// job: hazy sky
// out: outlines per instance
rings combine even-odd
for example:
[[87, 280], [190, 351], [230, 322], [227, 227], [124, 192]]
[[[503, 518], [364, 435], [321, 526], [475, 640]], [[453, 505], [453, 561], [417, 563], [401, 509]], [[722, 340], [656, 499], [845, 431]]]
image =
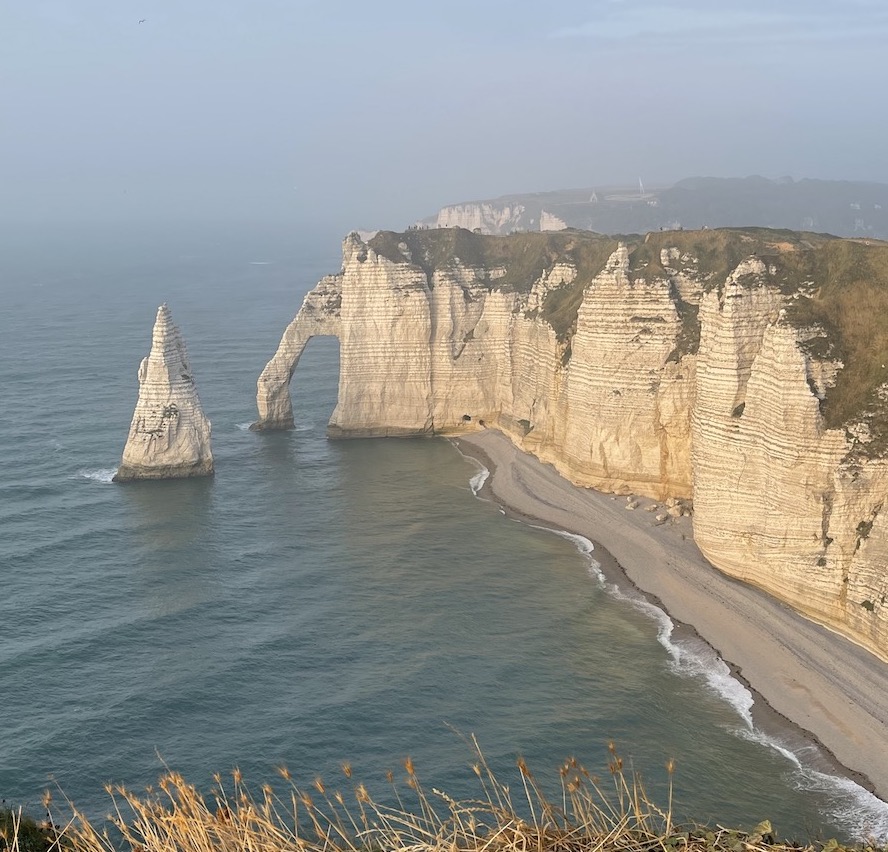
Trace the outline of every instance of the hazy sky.
[[191, 218], [300, 221], [314, 219], [346, 231], [352, 227], [401, 227], [447, 203], [508, 193], [627, 182], [667, 183], [689, 175], [821, 177], [887, 181], [888, 2], [884, 0], [538, 0], [375, 0], [361, 3], [342, 0], [0, 0], [0, 220]]

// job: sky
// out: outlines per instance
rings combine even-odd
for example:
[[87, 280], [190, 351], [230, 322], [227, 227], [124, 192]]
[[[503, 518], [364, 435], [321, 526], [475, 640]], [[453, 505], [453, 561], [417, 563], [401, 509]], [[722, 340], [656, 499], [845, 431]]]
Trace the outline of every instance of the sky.
[[888, 2], [884, 0], [508, 0], [68, 0], [0, 0], [0, 222], [211, 220], [327, 224], [343, 233], [353, 228], [403, 227], [446, 204], [510, 193], [620, 184], [666, 185], [691, 175], [735, 177], [753, 175], [887, 181]]

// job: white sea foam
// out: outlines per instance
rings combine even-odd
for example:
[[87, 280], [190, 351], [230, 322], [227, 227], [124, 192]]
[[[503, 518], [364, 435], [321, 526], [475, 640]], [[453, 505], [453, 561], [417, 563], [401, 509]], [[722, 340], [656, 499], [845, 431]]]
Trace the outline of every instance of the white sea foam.
[[[624, 590], [607, 580], [598, 561], [593, 558], [594, 542], [583, 536], [543, 526], [531, 525], [571, 541], [587, 560], [589, 573], [611, 596], [627, 603], [654, 621], [657, 626], [657, 639], [668, 653], [670, 668], [677, 674], [702, 680], [710, 690], [731, 706], [744, 724], [735, 731], [738, 735], [774, 750], [792, 764], [794, 782], [800, 790], [820, 793], [829, 800], [828, 816], [846, 827], [850, 835], [859, 839], [871, 839], [880, 844], [888, 843], [888, 804], [849, 778], [818, 771], [804, 762], [804, 748], [792, 749], [776, 738], [756, 728], [752, 717], [753, 695], [732, 673], [728, 665], [708, 643], [698, 638], [674, 639], [675, 625], [668, 613], [636, 592]], [[470, 480], [471, 490], [476, 497], [490, 473], [474, 459], [466, 455], [481, 468]]]
[[[549, 531], [574, 543], [580, 553], [587, 557], [594, 552], [594, 543], [589, 539], [583, 536], [562, 530], [553, 529], [549, 529]], [[543, 527], [535, 527], [539, 529], [548, 529]]]
[[829, 817], [847, 828], [851, 836], [861, 839], [873, 839], [880, 844], [888, 843], [888, 804], [848, 778], [818, 771], [804, 762], [804, 747], [793, 750], [777, 738], [756, 728], [752, 719], [753, 695], [731, 672], [730, 668], [711, 646], [701, 639], [692, 637], [679, 639], [674, 638], [675, 624], [664, 610], [633, 591], [626, 591], [607, 581], [598, 562], [591, 557], [595, 546], [589, 539], [572, 533], [539, 526], [574, 543], [580, 553], [589, 560], [589, 572], [612, 597], [626, 602], [654, 621], [657, 626], [657, 639], [669, 655], [671, 670], [683, 676], [701, 679], [707, 687], [733, 708], [744, 724], [735, 733], [779, 753], [792, 764], [794, 782], [799, 790], [822, 794], [828, 801]]
[[728, 702], [743, 719], [749, 729], [753, 728], [751, 710], [754, 700], [749, 690], [732, 675], [728, 666], [707, 643], [695, 639], [673, 640], [674, 622], [664, 610], [634, 591], [625, 591], [615, 584], [607, 581], [598, 562], [590, 556], [594, 551], [594, 543], [586, 537], [564, 531], [540, 526], [535, 528], [547, 530], [573, 542], [581, 554], [588, 558], [591, 576], [599, 581], [612, 597], [625, 602], [655, 622], [657, 626], [657, 639], [669, 654], [671, 670], [686, 676], [701, 677], [708, 687]]
[[806, 762], [804, 752], [817, 750], [815, 746], [791, 748], [778, 739], [754, 727], [737, 731], [739, 736], [774, 750], [788, 760], [793, 766], [792, 782], [796, 788], [804, 792], [821, 794], [828, 800], [827, 815], [837, 823], [845, 826], [850, 836], [859, 840], [874, 839], [880, 846], [888, 842], [888, 804], [849, 778], [815, 769]]
[[603, 587], [606, 583], [606, 579], [601, 569], [601, 565], [592, 555], [594, 551], [594, 543], [589, 539], [583, 536], [562, 530], [554, 529], [540, 526], [532, 525], [536, 528], [551, 532], [573, 543], [581, 555], [585, 557], [590, 575], [598, 581]]
[[[463, 452], [458, 443], [454, 441], [450, 441], [460, 455], [476, 466], [477, 470], [476, 474], [471, 477], [469, 481], [469, 485], [473, 495], [477, 497], [482, 489], [491, 472], [476, 458]], [[505, 514], [503, 510], [500, 511]]]
[[108, 469], [81, 469], [78, 473], [79, 476], [92, 481], [105, 484], [111, 483], [117, 471], [116, 468], [110, 468]]
[[591, 557], [594, 547], [593, 542], [583, 536], [538, 526], [573, 542], [581, 553], [590, 560], [590, 573], [612, 597], [625, 602], [655, 622], [657, 626], [657, 639], [669, 655], [671, 669], [679, 674], [702, 678], [709, 688], [732, 706], [751, 730], [753, 726], [751, 711], [754, 701], [752, 694], [743, 684], [732, 675], [729, 667], [707, 643], [699, 639], [674, 640], [673, 636], [675, 625], [669, 615], [661, 608], [638, 593], [621, 589], [618, 585], [607, 581], [599, 563]]
[[269, 265], [273, 264], [273, 261], [249, 261], [250, 265]]
[[478, 472], [470, 479], [469, 484], [472, 491], [473, 495], [477, 496], [490, 475], [490, 471], [485, 467], [481, 466]]
[[235, 424], [236, 428], [241, 431], [249, 431], [252, 422], [244, 422]]
[[799, 789], [820, 792], [830, 799], [830, 815], [839, 822], [847, 826], [850, 833], [854, 838], [875, 840], [878, 845], [884, 845], [888, 840], [888, 805], [883, 801], [850, 779], [817, 771], [800, 765], [797, 774], [801, 779]]
[[888, 805], [851, 779], [819, 771], [806, 764], [802, 749], [792, 749], [775, 737], [755, 727], [752, 716], [753, 696], [749, 689], [734, 677], [725, 661], [704, 640], [697, 638], [673, 639], [674, 623], [664, 610], [639, 595], [624, 591], [615, 585], [607, 582], [606, 589], [613, 597], [627, 601], [638, 610], [654, 620], [658, 627], [657, 638], [670, 656], [670, 668], [678, 674], [701, 679], [710, 689], [733, 708], [744, 724], [736, 731], [738, 735], [776, 751], [793, 765], [794, 782], [800, 790], [820, 793], [827, 797], [829, 803], [829, 817], [846, 826], [852, 836], [859, 839], [873, 838], [880, 843], [888, 842]]
[[672, 670], [682, 675], [702, 678], [711, 690], [729, 703], [741, 718], [748, 729], [753, 730], [752, 708], [754, 704], [754, 699], [749, 689], [733, 676], [729, 667], [719, 655], [707, 644], [701, 640], [689, 638], [673, 642], [671, 636], [660, 640], [670, 653]]

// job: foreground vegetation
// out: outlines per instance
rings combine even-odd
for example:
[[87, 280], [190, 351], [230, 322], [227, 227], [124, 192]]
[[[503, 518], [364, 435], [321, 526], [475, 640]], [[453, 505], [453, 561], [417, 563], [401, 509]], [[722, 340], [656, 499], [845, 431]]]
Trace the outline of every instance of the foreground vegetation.
[[[843, 852], [846, 848], [863, 852], [885, 852], [872, 845], [844, 847], [834, 841], [809, 846], [778, 842], [768, 821], [749, 832], [692, 825], [678, 825], [673, 822], [671, 783], [664, 807], [650, 799], [638, 774], [624, 771], [622, 760], [611, 745], [608, 773], [604, 780], [591, 775], [573, 758], [560, 767], [560, 792], [553, 798], [546, 794], [524, 761], [519, 759], [520, 784], [515, 793], [497, 779], [479, 751], [473, 769], [482, 791], [478, 799], [458, 801], [436, 789], [424, 789], [409, 758], [405, 761], [406, 789], [401, 790], [389, 773], [390, 805], [373, 799], [363, 784], [353, 782], [350, 765], [342, 765], [346, 792], [329, 786], [319, 777], [308, 791], [296, 787], [287, 768], [278, 770], [287, 783], [282, 792], [264, 784], [258, 797], [250, 792], [236, 769], [228, 786], [216, 775], [216, 786], [205, 796], [175, 772], [164, 774], [156, 788], [139, 795], [119, 786], [106, 788], [114, 803], [108, 825], [97, 826], [73, 807], [67, 821], [58, 826], [24, 826], [23, 820], [1, 823], [0, 850], [11, 852], [117, 852], [383, 852], [680, 852]], [[37, 828], [40, 842], [33, 845], [32, 828]]]
[[39, 823], [31, 817], [22, 813], [20, 809], [0, 807], [0, 850], [14, 849], [18, 852], [45, 852], [58, 846], [58, 832], [47, 822]]

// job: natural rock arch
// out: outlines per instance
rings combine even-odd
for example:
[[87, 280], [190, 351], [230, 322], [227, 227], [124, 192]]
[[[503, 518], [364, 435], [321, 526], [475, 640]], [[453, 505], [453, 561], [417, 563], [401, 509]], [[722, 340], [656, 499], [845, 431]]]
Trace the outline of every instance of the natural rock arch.
[[341, 337], [341, 322], [340, 315], [342, 284], [342, 275], [326, 276], [314, 289], [307, 294], [299, 311], [285, 331], [275, 355], [267, 364], [257, 382], [257, 403], [259, 418], [251, 427], [254, 431], [279, 430], [294, 428], [292, 404], [289, 389], [290, 381], [309, 340], [317, 336]]

